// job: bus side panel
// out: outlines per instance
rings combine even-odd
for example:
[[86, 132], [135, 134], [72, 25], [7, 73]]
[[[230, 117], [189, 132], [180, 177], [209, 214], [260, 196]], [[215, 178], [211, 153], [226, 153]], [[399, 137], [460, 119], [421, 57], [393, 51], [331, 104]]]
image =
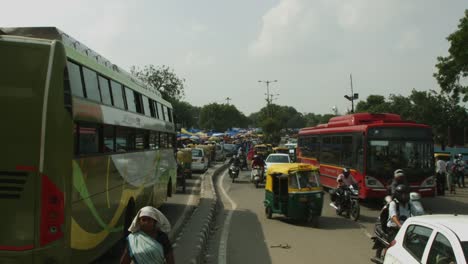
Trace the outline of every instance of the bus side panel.
[[84, 263], [92, 260], [111, 248], [123, 235], [123, 227], [126, 208], [130, 200], [134, 199], [136, 211], [144, 206], [152, 204], [152, 200], [165, 201], [168, 180], [175, 169], [175, 161], [173, 156], [167, 155], [173, 150], [154, 150], [129, 153], [83, 157], [73, 160], [73, 174], [74, 182], [72, 198], [72, 228], [71, 246], [73, 250], [73, 263]]
[[[34, 257], [35, 263], [43, 263], [46, 261], [55, 261], [58, 263], [68, 263], [70, 259], [69, 237], [70, 229], [70, 203], [71, 181], [71, 164], [73, 148], [72, 127], [72, 121], [71, 114], [65, 107], [64, 81], [65, 59], [65, 53], [63, 45], [59, 42], [56, 42], [50, 82], [49, 94], [47, 100], [47, 107], [45, 127], [45, 131], [43, 171], [43, 175], [49, 179], [60, 191], [63, 195], [63, 209], [64, 223], [60, 228], [63, 233], [63, 238], [45, 245], [35, 252]], [[41, 207], [45, 204], [41, 204], [38, 209], [36, 215], [36, 226], [40, 231], [41, 219]], [[40, 233], [38, 239], [40, 243]]]

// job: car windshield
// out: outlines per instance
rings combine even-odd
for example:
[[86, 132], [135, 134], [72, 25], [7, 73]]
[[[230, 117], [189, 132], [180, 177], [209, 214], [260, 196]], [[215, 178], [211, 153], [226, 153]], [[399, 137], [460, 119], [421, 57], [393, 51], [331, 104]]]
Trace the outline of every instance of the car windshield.
[[292, 174], [292, 175], [290, 179], [290, 187], [299, 189], [302, 188], [307, 188], [318, 187], [319, 185], [319, 181], [317, 175], [317, 173], [312, 171], [297, 171]]
[[462, 242], [461, 243], [461, 244], [464, 254], [465, 259], [468, 263], [468, 241], [464, 241]]
[[278, 155], [272, 155], [267, 158], [266, 162], [271, 163], [289, 163], [289, 158], [288, 156]]
[[192, 156], [195, 157], [202, 157], [203, 155], [202, 150], [200, 149], [192, 149]]

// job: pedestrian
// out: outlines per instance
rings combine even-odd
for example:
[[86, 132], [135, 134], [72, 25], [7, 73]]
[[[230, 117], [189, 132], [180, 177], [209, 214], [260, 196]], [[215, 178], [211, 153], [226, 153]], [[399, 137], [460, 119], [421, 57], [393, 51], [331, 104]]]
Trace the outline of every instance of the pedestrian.
[[446, 162], [446, 173], [447, 181], [449, 188], [450, 194], [456, 194], [455, 185], [456, 184], [455, 181], [456, 178], [453, 171], [454, 171], [454, 166], [450, 160]]
[[457, 155], [455, 161], [454, 159], [454, 163], [456, 171], [455, 170], [457, 181], [458, 187], [462, 187], [465, 188], [464, 172], [465, 168], [464, 162], [462, 156], [461, 152], [460, 154]]
[[438, 158], [437, 156], [436, 167], [436, 174], [437, 190], [437, 194], [440, 195], [445, 195], [446, 171], [446, 164], [444, 160], [439, 156]]
[[167, 218], [157, 209], [151, 206], [147, 206], [140, 209], [134, 219], [128, 230], [130, 233], [127, 238], [126, 247], [120, 261], [121, 264], [128, 264], [132, 263], [145, 264], [153, 263], [158, 264], [173, 264], [175, 263], [172, 246], [167, 234], [170, 232], [171, 226]]

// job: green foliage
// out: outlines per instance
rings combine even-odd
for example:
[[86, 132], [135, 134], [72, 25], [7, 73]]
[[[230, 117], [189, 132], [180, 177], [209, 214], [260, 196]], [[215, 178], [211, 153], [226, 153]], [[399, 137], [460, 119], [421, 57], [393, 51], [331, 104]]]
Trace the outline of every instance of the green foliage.
[[438, 62], [436, 65], [438, 72], [433, 75], [437, 80], [443, 91], [450, 94], [453, 99], [458, 102], [461, 94], [464, 102], [468, 101], [468, 86], [460, 83], [460, 79], [468, 77], [468, 10], [465, 10], [465, 16], [460, 19], [460, 23], [458, 26], [458, 30], [448, 36], [447, 40], [450, 42], [449, 55], [446, 57], [437, 57]]
[[131, 73], [146, 84], [160, 92], [163, 98], [168, 101], [172, 102], [176, 100], [180, 100], [184, 94], [184, 85], [185, 79], [178, 77], [174, 72], [174, 71], [167, 66], [164, 65], [155, 67], [154, 65], [146, 65], [143, 69], [133, 66], [131, 68]]
[[181, 125], [181, 127], [188, 128], [194, 127], [198, 127], [198, 120], [200, 112], [200, 108], [192, 105], [185, 101], [173, 100], [172, 102], [174, 118], [176, 123]]
[[200, 111], [200, 117], [199, 124], [201, 128], [206, 129], [212, 129], [218, 131], [223, 132], [230, 128], [235, 127], [247, 127], [249, 122], [246, 116], [238, 110], [234, 105], [212, 103], [207, 105], [203, 106]]

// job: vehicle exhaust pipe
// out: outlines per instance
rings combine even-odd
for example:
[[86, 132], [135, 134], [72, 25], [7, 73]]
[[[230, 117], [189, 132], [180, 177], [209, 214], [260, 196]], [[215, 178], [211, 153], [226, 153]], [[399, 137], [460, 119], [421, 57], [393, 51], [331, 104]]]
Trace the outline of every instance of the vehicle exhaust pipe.
[[335, 209], [338, 210], [338, 208], [332, 201], [329, 205]]

